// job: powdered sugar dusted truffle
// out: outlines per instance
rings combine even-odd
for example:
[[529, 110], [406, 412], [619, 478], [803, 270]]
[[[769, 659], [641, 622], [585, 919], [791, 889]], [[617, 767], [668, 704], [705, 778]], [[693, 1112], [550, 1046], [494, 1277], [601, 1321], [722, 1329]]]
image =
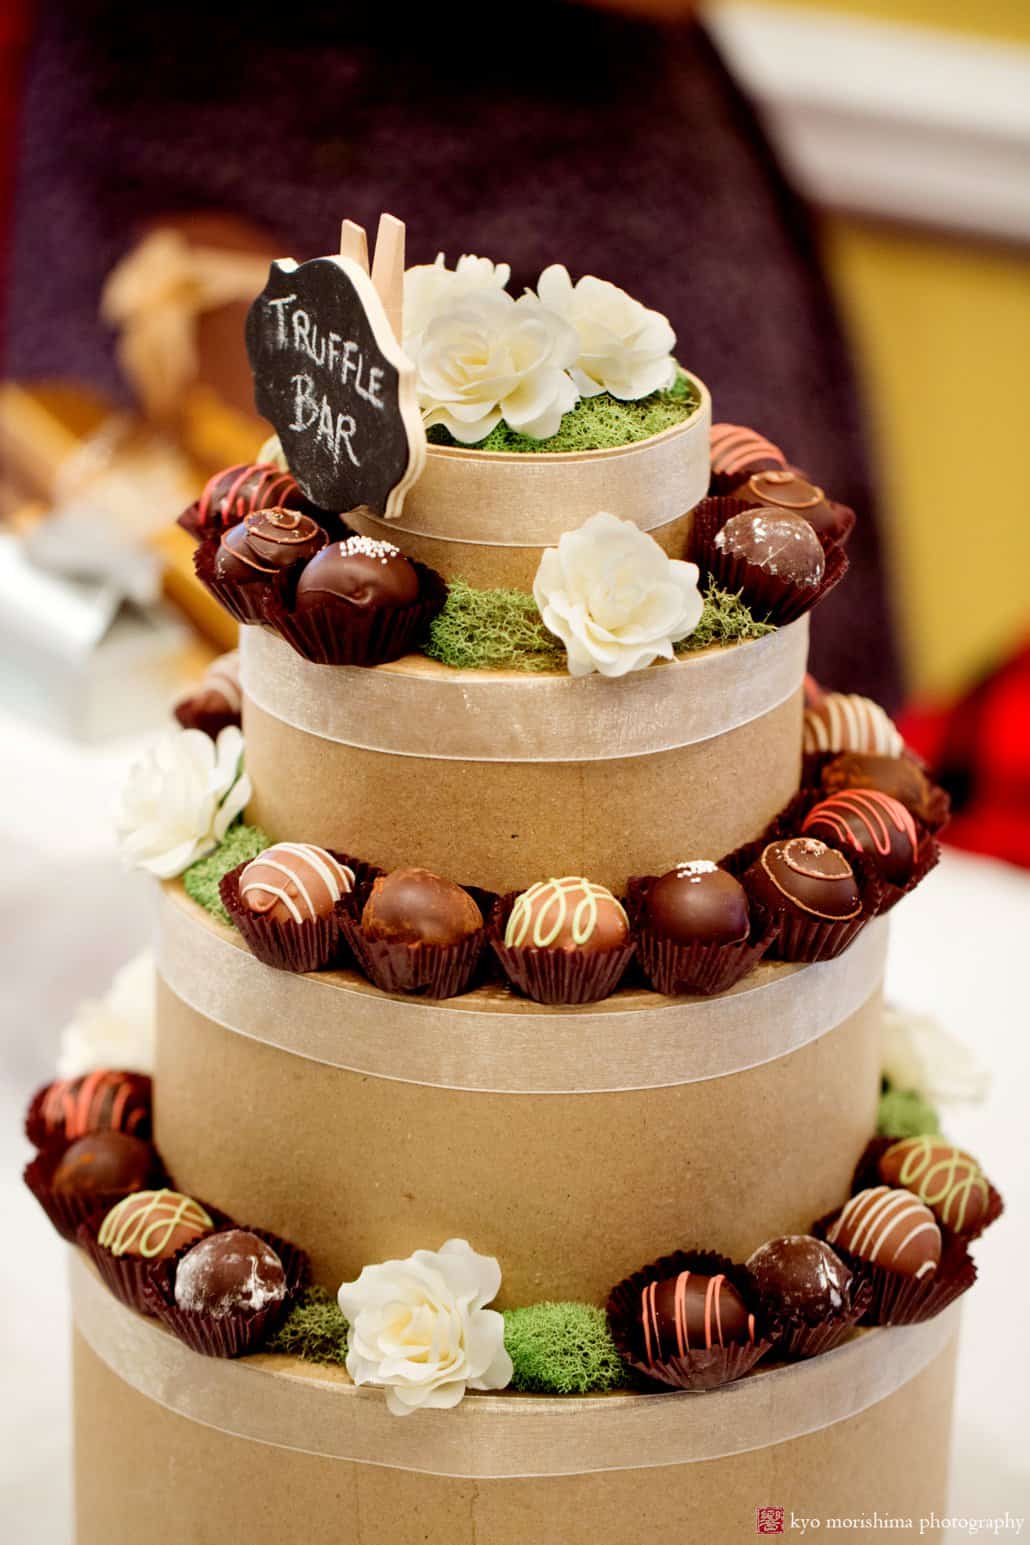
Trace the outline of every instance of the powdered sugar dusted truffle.
[[909, 1191], [880, 1186], [861, 1191], [851, 1198], [827, 1233], [828, 1244], [837, 1244], [859, 1258], [901, 1274], [921, 1279], [935, 1272], [941, 1256], [941, 1233], [930, 1209]]
[[715, 536], [714, 545], [718, 550], [789, 585], [815, 589], [821, 583], [825, 568], [825, 558], [822, 546], [810, 523], [801, 515], [764, 506], [733, 515]]
[[810, 753], [852, 751], [898, 757], [903, 753], [904, 744], [901, 736], [884, 709], [869, 698], [856, 694], [829, 693], [804, 711], [803, 750]]
[[354, 872], [325, 850], [312, 844], [283, 842], [268, 848], [244, 868], [239, 877], [239, 895], [244, 906], [251, 912], [281, 923], [291, 922], [299, 924], [330, 915], [337, 901], [354, 887]]
[[628, 918], [622, 906], [609, 890], [582, 877], [567, 876], [538, 882], [516, 899], [507, 923], [504, 940], [506, 946], [594, 951], [615, 948], [625, 943], [629, 930]]
[[216, 1319], [234, 1313], [255, 1313], [281, 1301], [286, 1293], [285, 1273], [279, 1256], [267, 1243], [249, 1231], [235, 1229], [205, 1237], [183, 1256], [176, 1269], [174, 1293], [176, 1305], [184, 1311], [205, 1313]]

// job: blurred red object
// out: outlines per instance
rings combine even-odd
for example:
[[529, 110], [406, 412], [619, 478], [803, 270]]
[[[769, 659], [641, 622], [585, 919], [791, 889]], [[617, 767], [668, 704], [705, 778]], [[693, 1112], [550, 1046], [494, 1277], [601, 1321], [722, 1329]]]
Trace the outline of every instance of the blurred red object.
[[989, 673], [957, 701], [945, 707], [915, 703], [899, 718], [898, 725], [907, 743], [926, 761], [937, 781], [947, 790], [952, 800], [952, 818], [941, 839], [955, 846], [1030, 868], [1030, 641], [1002, 665]]
[[[6, 296], [7, 262], [13, 209], [18, 121], [24, 72], [24, 59], [28, 46], [31, 27], [32, 0], [5, 0], [0, 7], [0, 297]], [[3, 336], [0, 332], [0, 361], [3, 353]], [[0, 305], [0, 327], [6, 309]]]

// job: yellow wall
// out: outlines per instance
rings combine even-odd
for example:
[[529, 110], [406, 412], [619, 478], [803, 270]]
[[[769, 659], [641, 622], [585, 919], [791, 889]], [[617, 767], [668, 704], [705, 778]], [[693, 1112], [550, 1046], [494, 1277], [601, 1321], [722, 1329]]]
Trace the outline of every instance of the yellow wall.
[[[786, 5], [793, 8], [846, 13], [878, 21], [920, 25], [1011, 41], [1030, 42], [1030, 6], [1026, 0], [785, 0]], [[784, 0], [774, 0], [779, 7]], [[763, 0], [751, 0], [760, 4]]]

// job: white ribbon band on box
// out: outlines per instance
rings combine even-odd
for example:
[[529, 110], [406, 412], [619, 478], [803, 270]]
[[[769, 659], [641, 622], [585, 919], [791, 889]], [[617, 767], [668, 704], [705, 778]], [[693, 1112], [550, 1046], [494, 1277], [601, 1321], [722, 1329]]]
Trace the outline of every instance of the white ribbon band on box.
[[171, 885], [163, 893], [157, 968], [170, 990], [191, 1009], [228, 1030], [313, 1061], [384, 1079], [459, 1090], [532, 1095], [613, 1092], [697, 1082], [741, 1072], [784, 1056], [835, 1028], [868, 1001], [881, 982], [887, 945], [887, 921], [872, 921], [838, 959], [810, 966], [762, 964], [736, 987], [718, 997], [669, 1000], [641, 991], [588, 1007], [549, 1009], [487, 988], [440, 1005], [416, 997], [388, 999], [353, 973], [294, 974], [267, 967]]
[[[807, 662], [808, 620], [804, 618], [762, 639], [638, 671], [618, 679], [450, 670], [423, 660], [404, 660], [375, 668], [313, 665], [266, 628], [241, 628], [240, 668], [243, 693], [265, 714], [319, 738], [377, 752], [449, 760], [528, 763], [608, 760], [663, 753], [720, 736], [772, 711], [800, 689]], [[677, 688], [670, 691], [670, 672]]]
[[957, 1333], [960, 1304], [921, 1325], [864, 1331], [830, 1352], [806, 1362], [762, 1371], [700, 1398], [688, 1392], [584, 1398], [475, 1394], [452, 1411], [421, 1411], [402, 1421], [388, 1414], [381, 1391], [355, 1388], [341, 1371], [291, 1362], [291, 1372], [279, 1371], [268, 1357], [235, 1362], [199, 1356], [160, 1327], [125, 1307], [110, 1294], [81, 1255], [72, 1254], [71, 1289], [75, 1325], [91, 1349], [126, 1385], [178, 1415], [243, 1440], [328, 1458], [440, 1476], [483, 1480], [584, 1474], [708, 1461], [788, 1442], [855, 1416], [893, 1394], [921, 1373]]

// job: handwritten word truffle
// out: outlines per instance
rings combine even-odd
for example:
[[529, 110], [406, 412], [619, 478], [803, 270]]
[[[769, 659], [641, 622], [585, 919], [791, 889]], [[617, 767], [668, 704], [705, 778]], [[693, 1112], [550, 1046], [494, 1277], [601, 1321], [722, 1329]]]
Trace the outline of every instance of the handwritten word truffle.
[[216, 1319], [238, 1312], [254, 1313], [282, 1300], [286, 1292], [286, 1278], [280, 1258], [271, 1246], [250, 1231], [234, 1229], [204, 1237], [182, 1257], [176, 1268], [174, 1291], [176, 1305], [182, 1310], [206, 1313]]
[[827, 1243], [839, 1245], [861, 1259], [907, 1276], [922, 1278], [936, 1271], [941, 1255], [941, 1234], [931, 1210], [909, 1191], [881, 1186], [864, 1190], [851, 1198], [827, 1233]]
[[108, 1131], [89, 1134], [73, 1142], [64, 1153], [54, 1173], [52, 1185], [55, 1193], [80, 1195], [102, 1192], [137, 1192], [150, 1185], [157, 1176], [158, 1165], [155, 1152], [150, 1143], [117, 1131]]
[[459, 885], [422, 868], [407, 868], [393, 871], [376, 879], [364, 906], [360, 922], [369, 939], [449, 947], [483, 927], [483, 916], [473, 897]]
[[815, 589], [821, 583], [825, 568], [825, 557], [822, 546], [811, 525], [803, 516], [769, 507], [759, 507], [732, 516], [713, 539], [716, 548], [766, 575], [775, 577], [785, 584]]
[[227, 529], [254, 512], [275, 506], [296, 509], [304, 506], [304, 497], [293, 476], [271, 463], [238, 464], [215, 474], [206, 484], [197, 506], [197, 522], [202, 531]]
[[516, 899], [507, 923], [504, 941], [507, 946], [593, 951], [608, 950], [625, 944], [629, 931], [628, 919], [623, 908], [609, 890], [582, 877], [568, 876], [537, 882]]
[[771, 469], [782, 469], [786, 467], [786, 458], [780, 448], [751, 428], [726, 423], [712, 425], [710, 432], [710, 451], [712, 476], [716, 483], [727, 491], [753, 472]]
[[122, 1131], [138, 1137], [149, 1137], [151, 1126], [151, 1079], [146, 1075], [116, 1070], [95, 1070], [73, 1078], [56, 1080], [39, 1092], [32, 1102], [26, 1124], [29, 1137], [39, 1145], [51, 1141], [70, 1141], [94, 1131]]
[[239, 584], [268, 578], [276, 573], [304, 563], [324, 547], [327, 538], [322, 528], [308, 515], [284, 507], [258, 511], [223, 533], [215, 562], [215, 574]]
[[419, 596], [419, 584], [417, 572], [407, 558], [392, 544], [361, 536], [352, 536], [344, 541], [331, 543], [305, 568], [298, 584], [297, 605], [300, 609], [329, 598], [357, 610], [403, 607], [415, 603]]
[[813, 807], [803, 822], [802, 831], [837, 848], [866, 854], [886, 880], [895, 885], [904, 885], [912, 875], [915, 866], [918, 846], [918, 833], [912, 816], [903, 804], [878, 790], [844, 790], [830, 796]]
[[822, 769], [821, 780], [823, 790], [832, 794], [844, 789], [868, 789], [877, 790], [899, 801], [914, 815], [924, 820], [929, 818], [931, 811], [932, 784], [920, 767], [906, 756], [893, 756], [864, 752], [845, 752], [836, 757]]
[[712, 1276], [685, 1270], [674, 1277], [650, 1283], [643, 1289], [641, 1300], [641, 1320], [645, 1360], [650, 1363], [660, 1362], [696, 1351], [754, 1341], [754, 1317], [748, 1310], [736, 1288], [721, 1274]]
[[720, 944], [739, 942], [747, 937], [749, 930], [747, 895], [739, 881], [709, 860], [696, 860], [678, 865], [655, 881], [647, 893], [644, 910], [646, 918], [655, 934], [683, 945], [695, 943]]
[[809, 1235], [792, 1235], [774, 1239], [765, 1243], [754, 1252], [747, 1263], [761, 1295], [789, 1315], [812, 1323], [841, 1312], [845, 1307], [852, 1274], [826, 1242]]
[[150, 1260], [168, 1258], [184, 1245], [206, 1233], [215, 1226], [205, 1208], [191, 1198], [173, 1190], [162, 1189], [154, 1191], [142, 1191], [125, 1198], [106, 1214], [98, 1235], [98, 1244], [117, 1257], [125, 1256]]
[[894, 1144], [881, 1156], [878, 1167], [880, 1178], [889, 1185], [905, 1187], [930, 1208], [940, 1222], [959, 1234], [974, 1230], [985, 1214], [989, 1201], [989, 1187], [979, 1164], [969, 1154], [937, 1137], [927, 1135], [902, 1140]]
[[244, 868], [239, 877], [239, 895], [242, 903], [250, 912], [280, 923], [292, 922], [299, 924], [331, 915], [337, 901], [354, 888], [354, 872], [325, 850], [312, 844], [283, 842], [272, 846], [261, 853]]
[[856, 694], [829, 693], [804, 711], [803, 750], [810, 753], [851, 751], [868, 752], [895, 757], [900, 756], [904, 749], [902, 738], [883, 708], [870, 699]]
[[769, 844], [746, 875], [749, 892], [771, 911], [796, 916], [801, 915], [828, 921], [842, 921], [857, 917], [861, 911], [861, 899], [852, 868], [845, 857], [815, 838], [797, 837]]

